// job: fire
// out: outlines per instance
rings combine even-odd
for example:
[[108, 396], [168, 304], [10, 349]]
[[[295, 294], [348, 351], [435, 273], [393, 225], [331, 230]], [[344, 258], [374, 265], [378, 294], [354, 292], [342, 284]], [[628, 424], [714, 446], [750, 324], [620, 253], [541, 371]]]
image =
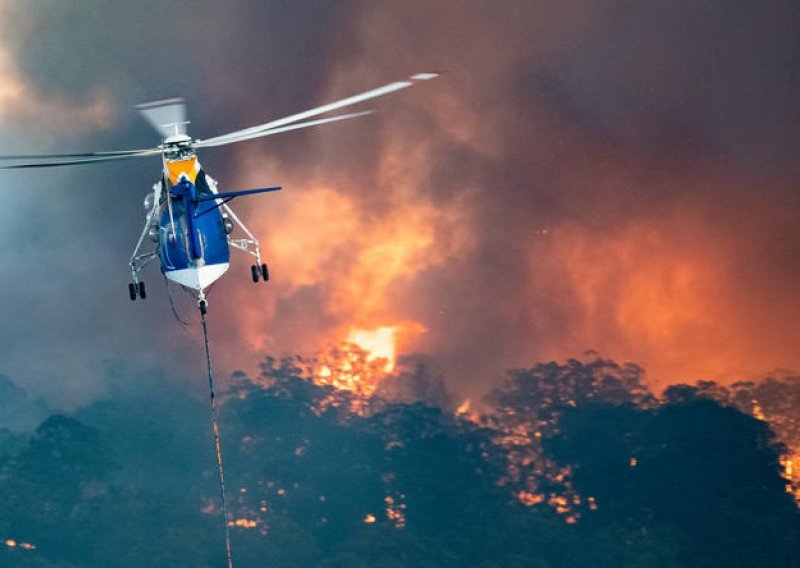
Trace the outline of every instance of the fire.
[[399, 495], [397, 499], [391, 496], [386, 496], [384, 500], [386, 505], [385, 512], [388, 520], [394, 524], [395, 528], [401, 529], [406, 527], [406, 515], [405, 513], [406, 505], [403, 501], [405, 495]]
[[541, 503], [545, 501], [545, 496], [541, 494], [538, 494], [523, 490], [522, 490], [517, 493], [517, 498], [520, 502], [526, 506], [532, 506]]
[[[335, 387], [339, 391], [345, 391], [362, 398], [369, 398], [374, 392], [378, 384], [387, 374], [386, 369], [387, 361], [384, 357], [377, 358], [353, 343], [346, 343], [338, 347], [333, 348], [323, 355], [315, 360], [315, 364], [310, 371], [310, 379], [319, 385]], [[335, 400], [330, 403], [338, 405]]]
[[363, 522], [367, 524], [371, 524], [376, 522], [376, 517], [372, 514], [368, 514], [364, 517]]
[[[344, 391], [356, 396], [350, 403], [350, 410], [357, 413], [363, 413], [368, 400], [374, 393], [380, 383], [392, 375], [396, 367], [399, 340], [422, 333], [425, 329], [419, 324], [406, 322], [390, 326], [381, 326], [374, 328], [350, 328], [343, 342], [314, 359], [309, 370], [309, 379], [319, 385], [336, 387], [337, 391]], [[344, 402], [334, 393], [321, 403], [317, 411], [323, 411], [330, 406], [340, 406]]]
[[384, 326], [372, 330], [358, 329], [352, 329], [347, 337], [347, 341], [357, 345], [367, 353], [367, 361], [383, 360], [383, 371], [388, 374], [394, 369], [396, 361], [396, 340], [397, 326]]
[[25, 542], [21, 542], [14, 539], [9, 538], [1, 542], [9, 548], [19, 548], [25, 550], [35, 550], [36, 546], [30, 543]]

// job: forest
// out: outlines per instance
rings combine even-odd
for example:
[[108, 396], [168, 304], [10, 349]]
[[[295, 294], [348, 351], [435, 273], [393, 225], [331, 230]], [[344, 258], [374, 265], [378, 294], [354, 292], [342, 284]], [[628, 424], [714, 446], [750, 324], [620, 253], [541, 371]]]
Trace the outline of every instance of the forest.
[[[710, 382], [672, 386], [657, 396], [644, 384], [644, 369], [599, 358], [542, 364], [508, 371], [496, 388], [468, 408], [454, 400], [425, 360], [408, 358], [370, 394], [319, 383], [298, 357], [265, 358], [257, 377], [236, 372], [227, 382], [221, 405], [221, 425], [235, 565], [296, 567], [441, 566], [515, 567], [642, 566], [655, 567], [796, 566], [800, 557], [800, 523], [791, 458], [800, 448], [800, 378], [788, 375], [724, 386]], [[41, 568], [223, 566], [224, 544], [207, 402], [155, 370], [132, 377], [123, 371], [110, 378], [108, 395], [68, 414], [52, 411], [0, 376], [0, 493], [0, 565]]]

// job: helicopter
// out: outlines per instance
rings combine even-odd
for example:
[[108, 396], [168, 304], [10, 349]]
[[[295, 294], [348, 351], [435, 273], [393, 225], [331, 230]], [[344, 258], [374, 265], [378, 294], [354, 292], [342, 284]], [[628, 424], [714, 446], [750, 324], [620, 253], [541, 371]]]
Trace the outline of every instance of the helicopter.
[[[311, 120], [307, 119], [395, 92], [438, 77], [438, 72], [423, 72], [340, 100], [251, 127], [206, 139], [194, 139], [187, 134], [186, 103], [181, 97], [140, 104], [135, 107], [162, 136], [162, 143], [154, 148], [130, 150], [64, 154], [0, 156], [0, 169], [59, 167], [101, 163], [161, 155], [163, 167], [160, 178], [144, 198], [145, 223], [129, 262], [131, 281], [127, 287], [131, 301], [147, 298], [147, 289], [139, 273], [158, 257], [162, 274], [168, 279], [196, 294], [201, 312], [207, 310], [206, 290], [229, 269], [231, 247], [251, 256], [253, 261], [249, 271], [253, 282], [269, 281], [268, 265], [262, 261], [259, 241], [238, 217], [228, 203], [237, 197], [282, 190], [278, 187], [231, 191], [219, 191], [218, 182], [206, 173], [198, 160], [197, 149], [210, 148], [368, 115], [374, 111], [367, 110]], [[241, 238], [233, 238], [232, 233], [237, 225], [245, 235]]]

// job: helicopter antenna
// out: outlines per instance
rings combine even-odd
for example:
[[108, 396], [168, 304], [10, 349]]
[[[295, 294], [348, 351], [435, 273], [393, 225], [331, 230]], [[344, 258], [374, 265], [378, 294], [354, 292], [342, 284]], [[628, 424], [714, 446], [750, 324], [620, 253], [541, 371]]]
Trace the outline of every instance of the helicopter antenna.
[[232, 557], [229, 522], [226, 504], [226, 492], [221, 444], [217, 416], [214, 386], [207, 328], [206, 319], [207, 303], [202, 292], [199, 305], [203, 330], [209, 389], [211, 405], [212, 431], [213, 429], [215, 447], [218, 469], [220, 489], [222, 512], [224, 523], [227, 560], [227, 564], [228, 568], [233, 568]]

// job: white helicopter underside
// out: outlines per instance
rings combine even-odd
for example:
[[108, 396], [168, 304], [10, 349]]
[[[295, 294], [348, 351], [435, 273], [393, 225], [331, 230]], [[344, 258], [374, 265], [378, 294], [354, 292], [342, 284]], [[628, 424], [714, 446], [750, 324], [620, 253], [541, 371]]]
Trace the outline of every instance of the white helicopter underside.
[[229, 263], [226, 262], [169, 271], [165, 271], [164, 274], [167, 278], [191, 290], [202, 291], [222, 276], [229, 269]]

